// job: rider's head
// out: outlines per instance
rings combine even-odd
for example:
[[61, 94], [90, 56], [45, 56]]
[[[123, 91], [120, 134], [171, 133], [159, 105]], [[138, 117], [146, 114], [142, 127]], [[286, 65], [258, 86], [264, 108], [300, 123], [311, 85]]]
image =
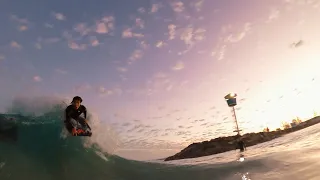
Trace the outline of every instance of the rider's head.
[[75, 106], [76, 110], [77, 109], [79, 108], [82, 101], [82, 98], [78, 96], [75, 96], [72, 101], [71, 103]]

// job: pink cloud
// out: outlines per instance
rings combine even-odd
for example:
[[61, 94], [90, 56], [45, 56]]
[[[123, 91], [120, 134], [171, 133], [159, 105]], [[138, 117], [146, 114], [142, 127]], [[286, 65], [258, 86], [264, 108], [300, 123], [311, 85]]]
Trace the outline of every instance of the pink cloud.
[[27, 26], [23, 25], [19, 27], [19, 30], [21, 31], [25, 31], [29, 28]]
[[138, 12], [141, 13], [145, 13], [147, 11], [142, 7], [138, 9]]
[[66, 20], [65, 14], [64, 16], [62, 13], [53, 13], [53, 15], [56, 19], [61, 21]]
[[122, 67], [118, 67], [117, 70], [120, 72], [127, 72], [127, 68]]
[[77, 24], [74, 28], [74, 30], [82, 35], [86, 35], [91, 31], [89, 27], [86, 27], [88, 26], [84, 23], [81, 23]]
[[17, 49], [21, 49], [22, 47], [18, 42], [14, 41], [13, 40], [10, 44], [11, 47]]
[[24, 24], [30, 24], [29, 20], [27, 19], [19, 18], [18, 16], [14, 15], [13, 16], [12, 14], [11, 19], [19, 23]]
[[100, 43], [98, 39], [94, 36], [93, 36], [91, 37], [90, 38], [90, 42], [91, 46], [95, 47], [100, 45]]
[[74, 91], [78, 93], [83, 92], [85, 92], [93, 88], [92, 87], [92, 86], [86, 83], [85, 84], [79, 85], [74, 88]]
[[177, 12], [181, 12], [185, 9], [184, 6], [183, 2], [179, 1], [175, 2], [174, 1], [171, 5], [174, 11]]
[[68, 47], [74, 50], [85, 50], [87, 46], [84, 44], [78, 44], [74, 42], [69, 42], [68, 46], [70, 46]]
[[112, 16], [106, 16], [104, 17], [103, 17], [100, 21], [96, 23], [96, 32], [100, 34], [104, 34], [108, 33], [111, 29], [114, 29], [114, 24], [115, 18]]
[[98, 23], [97, 22], [96, 32], [100, 34], [103, 34], [108, 33], [108, 29], [106, 24], [102, 22]]
[[158, 12], [159, 8], [160, 10], [161, 4], [152, 4], [151, 11], [149, 12], [153, 13]]
[[130, 38], [135, 37], [140, 38], [145, 36], [142, 34], [137, 33], [133, 33], [130, 28], [128, 28], [124, 30], [122, 34], [122, 37], [125, 38]]
[[39, 76], [34, 76], [33, 79], [35, 82], [41, 82], [42, 80], [43, 79]]
[[91, 43], [92, 47], [93, 45], [94, 47], [99, 45], [99, 41], [97, 40], [92, 40]]
[[176, 30], [176, 25], [172, 24], [170, 24], [169, 26], [168, 24], [169, 35], [169, 39], [172, 40], [175, 38]]
[[140, 28], [141, 29], [145, 28], [144, 27], [144, 21], [142, 19], [138, 18], [136, 18], [136, 26]]
[[144, 51], [140, 50], [137, 49], [136, 51], [135, 49], [129, 58], [129, 62], [127, 63], [131, 64], [135, 61], [142, 58], [143, 54], [143, 52]]
[[172, 67], [172, 70], [178, 71], [184, 69], [185, 67], [184, 63], [182, 61], [178, 61], [180, 62], [177, 62], [175, 66]]
[[66, 71], [62, 69], [55, 69], [55, 72], [61, 74], [67, 74], [67, 71]]

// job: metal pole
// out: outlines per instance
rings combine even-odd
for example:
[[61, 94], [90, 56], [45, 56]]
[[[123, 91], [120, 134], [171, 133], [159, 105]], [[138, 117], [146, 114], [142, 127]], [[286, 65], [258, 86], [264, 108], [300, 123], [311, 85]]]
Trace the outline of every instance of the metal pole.
[[239, 136], [240, 134], [240, 133], [237, 120], [236, 114], [234, 106], [233, 105], [232, 109], [234, 116], [237, 130], [238, 134]]

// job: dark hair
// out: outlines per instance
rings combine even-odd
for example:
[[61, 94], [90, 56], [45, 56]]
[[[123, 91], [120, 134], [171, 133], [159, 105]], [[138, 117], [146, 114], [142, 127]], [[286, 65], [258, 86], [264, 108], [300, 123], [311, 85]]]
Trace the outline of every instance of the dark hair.
[[71, 103], [75, 102], [73, 101], [79, 100], [81, 104], [82, 102], [82, 98], [80, 96], [77, 96], [73, 97], [73, 98]]

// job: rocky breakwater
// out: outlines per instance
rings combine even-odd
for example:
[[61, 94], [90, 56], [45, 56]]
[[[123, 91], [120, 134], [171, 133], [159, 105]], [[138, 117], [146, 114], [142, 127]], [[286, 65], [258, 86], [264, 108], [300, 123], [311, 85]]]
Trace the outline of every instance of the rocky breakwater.
[[176, 160], [180, 159], [193, 158], [211, 155], [225, 152], [237, 149], [237, 141], [240, 139], [245, 142], [246, 146], [251, 146], [272, 140], [286, 134], [311, 126], [320, 122], [320, 117], [316, 117], [309, 120], [303, 122], [293, 127], [287, 129], [275, 131], [268, 132], [250, 133], [245, 134], [240, 137], [236, 135], [237, 136], [220, 137], [206, 141], [195, 143], [190, 145], [173, 156], [167, 157], [164, 161]]

